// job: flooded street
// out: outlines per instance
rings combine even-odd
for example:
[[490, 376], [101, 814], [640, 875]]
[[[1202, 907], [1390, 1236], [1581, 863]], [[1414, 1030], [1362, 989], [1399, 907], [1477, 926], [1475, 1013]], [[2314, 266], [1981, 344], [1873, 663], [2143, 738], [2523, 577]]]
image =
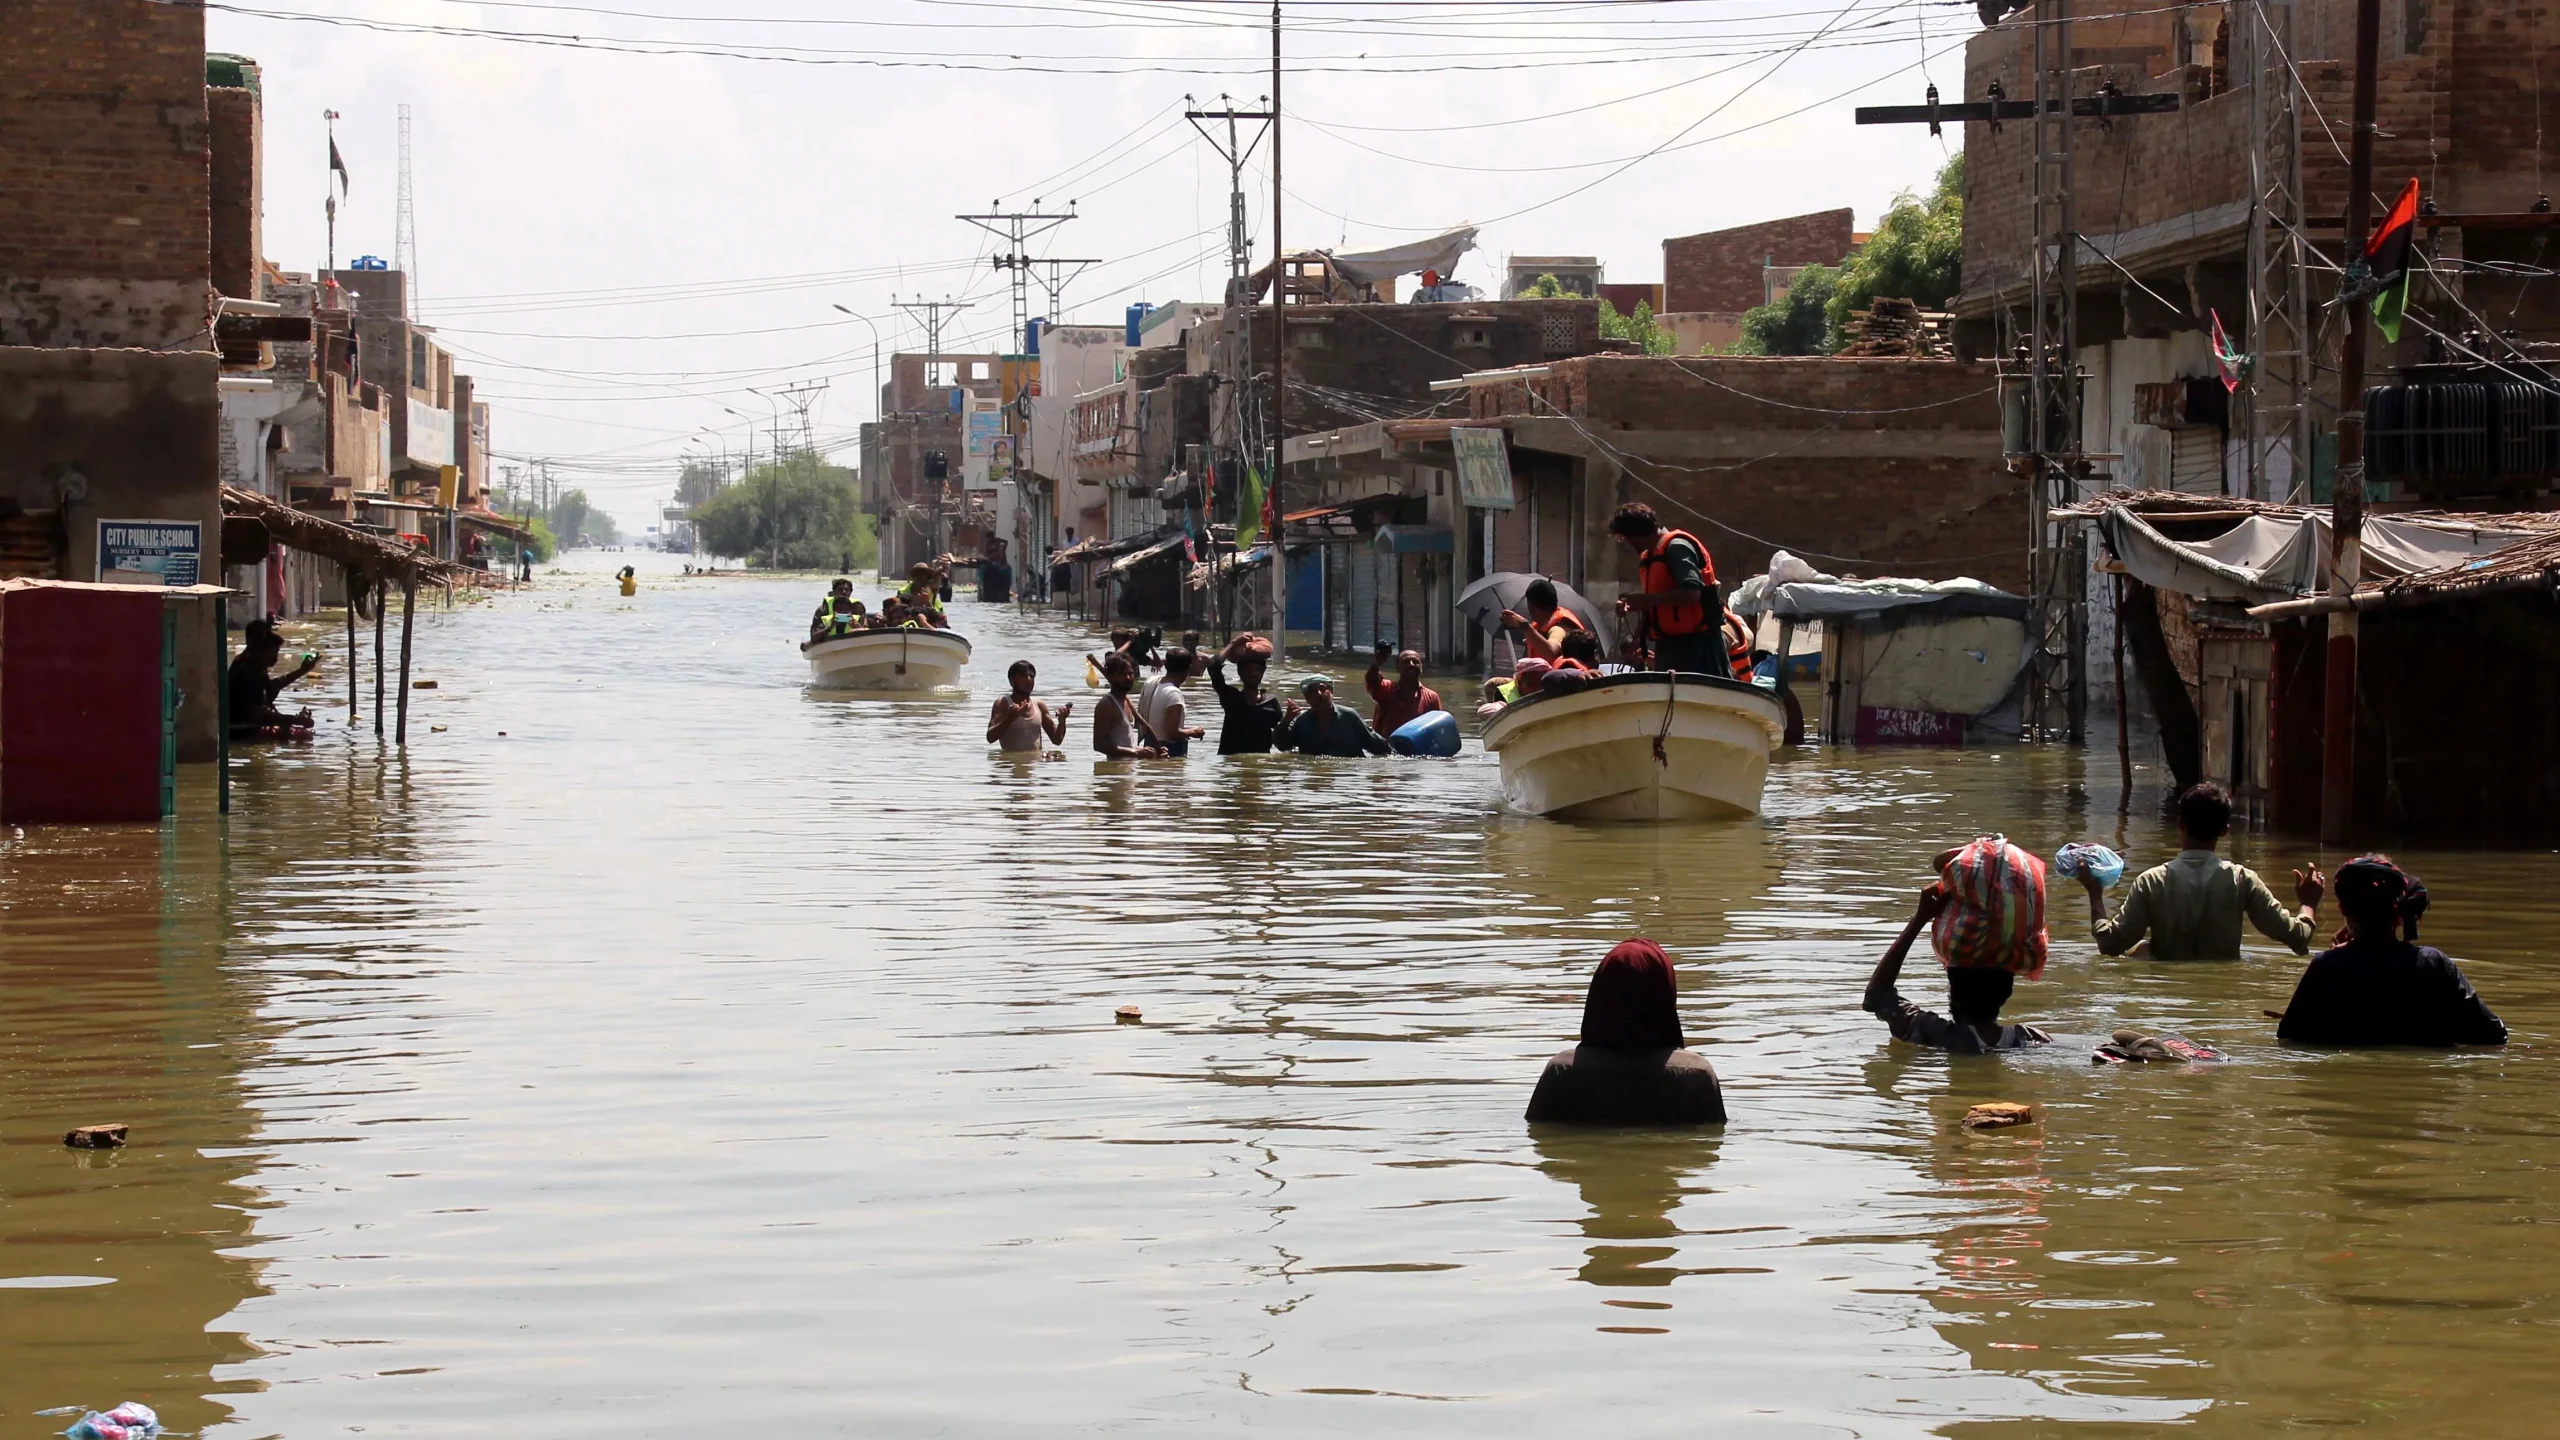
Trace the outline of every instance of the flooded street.
[[[2025, 1059], [1952, 1058], [1891, 1044], [1858, 997], [1937, 847], [1995, 828], [2037, 851], [2096, 837], [2153, 864], [2175, 840], [2149, 812], [2121, 828], [2111, 752], [1801, 752], [1773, 767], [1765, 820], [1719, 827], [1583, 828], [1502, 813], [1494, 760], [1310, 762], [1287, 756], [1097, 765], [1087, 749], [1089, 627], [962, 601], [967, 694], [891, 700], [813, 696], [796, 648], [816, 583], [650, 573], [636, 599], [612, 592], [607, 557], [492, 602], [422, 610], [406, 757], [322, 707], [319, 740], [241, 762], [226, 830], [200, 770], [168, 828], [28, 831], [0, 847], [0, 1440], [60, 1432], [39, 1408], [144, 1399], [176, 1429], [228, 1435], [704, 1435], [1027, 1436], [1114, 1430], [1307, 1436], [1524, 1434], [1602, 1416], [1645, 1435], [2050, 1434], [2082, 1421], [2238, 1435], [2341, 1425], [2392, 1436], [2545, 1434], [2560, 1303], [2551, 1036], [2560, 1026], [2560, 862], [2547, 855], [2401, 854], [2435, 895], [2426, 926], [2516, 1032], [2506, 1052], [2321, 1054], [2271, 1042], [2301, 962], [2254, 937], [2244, 964], [2177, 967], [2095, 957], [2076, 888], [2053, 897], [2054, 963], [2010, 1008], [2064, 1042]], [[1722, 1072], [1733, 1123], [1698, 1135], [1531, 1133], [1519, 1117], [1543, 1058], [1570, 1043], [1592, 965], [1637, 930], [1678, 958], [1688, 1037]], [[1077, 711], [1065, 763], [998, 760], [980, 740], [1006, 662], [1024, 655]], [[2091, 1067], [2089, 1046], [2123, 1022], [2180, 1031], [2233, 1053], [2215, 1068]], [[1957, 1117], [1988, 1099], [2048, 1106], [2042, 1126], [1973, 1136]], [[2237, 853], [2276, 879], [2309, 849], [2245, 836]], [[131, 1149], [67, 1151], [63, 1129], [126, 1121]], [[343, 688], [342, 650], [327, 638], [305, 704]], [[1923, 959], [1906, 988], [1935, 1006], [1944, 993]]]

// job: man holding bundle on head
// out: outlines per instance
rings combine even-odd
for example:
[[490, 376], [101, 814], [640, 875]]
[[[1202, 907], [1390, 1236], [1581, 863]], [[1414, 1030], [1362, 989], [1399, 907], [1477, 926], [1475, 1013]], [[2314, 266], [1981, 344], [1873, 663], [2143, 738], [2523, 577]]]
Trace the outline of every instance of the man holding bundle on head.
[[[2045, 867], [2041, 860], [1997, 835], [1988, 835], [1935, 857], [1940, 879], [1921, 893], [1912, 917], [1878, 963], [1867, 985], [1862, 1007], [1885, 1022], [1896, 1039], [1956, 1053], [1988, 1053], [2051, 1043], [2051, 1035], [2032, 1026], [2002, 1023], [1999, 1017], [2017, 978], [2039, 979], [2049, 948], [2044, 921]], [[1923, 925], [1931, 926], [1933, 945], [1947, 973], [1951, 1016], [1942, 1017], [1903, 998], [1895, 987], [1901, 968]]]

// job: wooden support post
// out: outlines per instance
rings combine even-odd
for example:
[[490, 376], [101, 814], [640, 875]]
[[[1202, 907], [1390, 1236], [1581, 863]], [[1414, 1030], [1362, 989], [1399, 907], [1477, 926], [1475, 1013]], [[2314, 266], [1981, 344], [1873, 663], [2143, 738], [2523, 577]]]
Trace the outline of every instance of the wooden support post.
[[229, 659], [227, 644], [227, 597], [216, 597], [211, 600], [216, 684], [218, 789], [218, 810], [227, 815], [230, 809], [230, 742], [231, 720], [227, 679]]
[[1782, 617], [1775, 659], [1776, 691], [1786, 718], [1782, 743], [1790, 747], [1803, 745], [1805, 736], [1805, 725], [1802, 709], [1791, 688], [1788, 669], [1795, 629], [1795, 620]]
[[348, 722], [351, 726], [359, 722], [359, 656], [356, 623], [356, 578], [352, 569], [342, 566], [342, 587], [346, 613]]
[[385, 605], [387, 598], [387, 588], [376, 588], [374, 600], [374, 727], [378, 738], [385, 732], [385, 705]]
[[403, 623], [399, 652], [399, 675], [398, 712], [394, 743], [405, 748], [406, 725], [411, 693], [410, 678], [416, 590], [416, 582], [412, 579], [404, 584]]
[[2120, 813], [2129, 813], [2132, 779], [2129, 742], [2128, 699], [2126, 691], [2124, 616], [2125, 608], [2126, 578], [2119, 573], [2113, 577], [2113, 650], [2117, 743], [2121, 784]]

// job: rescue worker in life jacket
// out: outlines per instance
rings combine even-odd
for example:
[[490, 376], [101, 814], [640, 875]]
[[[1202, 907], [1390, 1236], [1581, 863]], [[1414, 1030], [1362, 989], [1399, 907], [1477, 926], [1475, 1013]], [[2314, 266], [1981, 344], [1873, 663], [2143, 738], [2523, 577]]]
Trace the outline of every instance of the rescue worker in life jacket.
[[852, 599], [852, 581], [848, 578], [839, 578], [833, 584], [829, 593], [821, 602], [811, 620], [809, 638], [812, 643], [847, 636], [863, 626], [862, 607]]
[[1562, 653], [1562, 642], [1570, 633], [1587, 632], [1587, 627], [1575, 613], [1559, 606], [1557, 592], [1552, 581], [1542, 576], [1529, 582], [1522, 593], [1525, 612], [1504, 610], [1499, 621], [1506, 629], [1524, 633], [1527, 655], [1553, 663]]
[[1621, 506], [1610, 521], [1609, 532], [1637, 557], [1641, 589], [1618, 598], [1617, 613], [1639, 619], [1654, 669], [1710, 675], [1730, 675], [1731, 662], [1727, 651], [1722, 600], [1711, 556], [1701, 540], [1683, 531], [1666, 528], [1649, 505], [1634, 503]]

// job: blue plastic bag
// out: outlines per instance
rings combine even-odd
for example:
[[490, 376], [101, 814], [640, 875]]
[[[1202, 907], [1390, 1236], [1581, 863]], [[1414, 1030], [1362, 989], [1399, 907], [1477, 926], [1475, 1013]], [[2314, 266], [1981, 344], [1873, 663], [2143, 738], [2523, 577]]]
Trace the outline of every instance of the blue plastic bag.
[[2074, 842], [2063, 845], [2056, 853], [2053, 862], [2053, 870], [2066, 877], [2075, 878], [2085, 873], [2097, 879], [2103, 889], [2111, 887], [2121, 879], [2125, 867], [2123, 859], [2109, 848], [2101, 844]]
[[1461, 750], [1462, 740], [1456, 718], [1447, 711], [1431, 711], [1423, 714], [1395, 730], [1388, 738], [1391, 745], [1399, 754], [1439, 758], [1455, 757]]

